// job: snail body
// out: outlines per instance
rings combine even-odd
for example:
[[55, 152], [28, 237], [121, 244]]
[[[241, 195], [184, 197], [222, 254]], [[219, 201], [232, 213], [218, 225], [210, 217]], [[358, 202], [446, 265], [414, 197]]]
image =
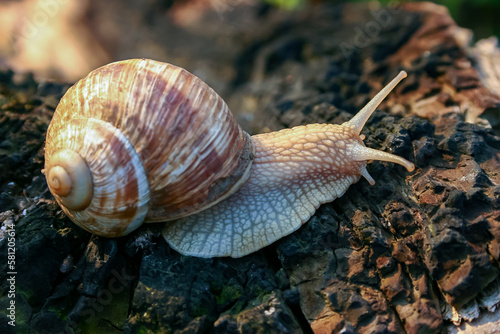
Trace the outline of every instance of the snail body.
[[107, 237], [125, 236], [144, 222], [167, 221], [163, 229], [165, 240], [182, 254], [204, 257], [226, 256], [239, 257], [255, 251], [293, 232], [310, 218], [319, 205], [339, 197], [362, 176], [374, 184], [366, 168], [367, 160], [393, 161], [413, 171], [413, 164], [398, 156], [365, 147], [360, 132], [370, 115], [385, 97], [406, 74], [402, 72], [355, 116], [343, 124], [311, 124], [250, 137], [238, 126], [224, 101], [208, 86], [189, 72], [169, 64], [143, 59], [134, 59], [110, 64], [95, 70], [68, 90], [57, 108], [47, 134], [45, 161], [45, 172], [50, 190], [66, 214], [78, 225], [90, 232]]

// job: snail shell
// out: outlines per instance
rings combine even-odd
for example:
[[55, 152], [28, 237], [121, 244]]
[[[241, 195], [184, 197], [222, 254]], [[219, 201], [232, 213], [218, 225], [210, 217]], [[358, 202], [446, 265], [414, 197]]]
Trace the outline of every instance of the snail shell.
[[45, 153], [45, 171], [50, 191], [65, 213], [78, 225], [88, 231], [101, 236], [114, 237], [128, 234], [145, 221], [152, 222], [173, 220], [205, 209], [229, 196], [248, 178], [254, 150], [250, 136], [239, 127], [224, 101], [200, 79], [181, 68], [152, 60], [135, 59], [112, 63], [95, 70], [68, 90], [60, 102], [48, 129]]

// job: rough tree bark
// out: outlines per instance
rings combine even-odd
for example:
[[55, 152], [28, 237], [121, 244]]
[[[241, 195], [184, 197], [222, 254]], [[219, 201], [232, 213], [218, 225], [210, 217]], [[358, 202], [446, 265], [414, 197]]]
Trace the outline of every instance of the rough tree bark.
[[[486, 310], [493, 311], [500, 300], [499, 283], [500, 238], [500, 139], [481, 115], [499, 115], [500, 97], [481, 82], [477, 64], [483, 63], [470, 53], [465, 32], [456, 25], [444, 8], [427, 3], [406, 4], [402, 7], [380, 8], [375, 3], [314, 8], [273, 21], [273, 31], [256, 30], [230, 64], [238, 71], [228, 101], [243, 119], [255, 119], [245, 124], [247, 129], [276, 129], [314, 122], [341, 122], [348, 119], [402, 68], [410, 74], [373, 115], [364, 130], [367, 146], [393, 152], [416, 163], [417, 170], [407, 174], [402, 167], [380, 162], [371, 163], [368, 168], [377, 183], [373, 187], [363, 180], [352, 186], [342, 198], [321, 206], [307, 224], [291, 235], [258, 252], [240, 259], [201, 259], [182, 256], [169, 248], [161, 237], [159, 225], [146, 225], [127, 237], [116, 239], [95, 238], [74, 225], [59, 209], [48, 192], [42, 171], [44, 135], [55, 107], [68, 85], [36, 82], [31, 76], [17, 74], [7, 69], [0, 70], [0, 216], [4, 226], [14, 222], [16, 234], [16, 329], [6, 325], [6, 316], [0, 313], [2, 333], [85, 331], [217, 333], [259, 332], [430, 333], [445, 332], [451, 321], [470, 320]], [[9, 301], [6, 262], [0, 261], [1, 310], [5, 310]], [[5, 237], [0, 243], [1, 255], [8, 251]]]

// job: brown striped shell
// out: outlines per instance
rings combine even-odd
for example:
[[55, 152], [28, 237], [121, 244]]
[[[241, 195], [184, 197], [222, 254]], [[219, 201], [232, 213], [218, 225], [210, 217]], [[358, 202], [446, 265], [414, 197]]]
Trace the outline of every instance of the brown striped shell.
[[77, 224], [88, 231], [103, 236], [113, 237], [129, 234], [145, 220], [152, 222], [173, 220], [206, 209], [230, 195], [248, 178], [254, 150], [250, 137], [238, 126], [224, 101], [209, 87], [197, 77], [183, 69], [169, 64], [143, 59], [135, 59], [112, 63], [97, 69], [71, 87], [61, 100], [48, 129], [45, 154], [45, 172], [50, 190], [66, 214]]

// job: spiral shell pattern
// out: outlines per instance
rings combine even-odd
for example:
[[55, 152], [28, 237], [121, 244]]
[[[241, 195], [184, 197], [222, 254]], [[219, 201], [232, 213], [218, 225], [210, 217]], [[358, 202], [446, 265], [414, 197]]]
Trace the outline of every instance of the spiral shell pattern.
[[[111, 237], [126, 235], [134, 230], [142, 224], [148, 211], [149, 197], [149, 189], [146, 175], [139, 158], [129, 141], [121, 132], [110, 124], [103, 121], [90, 118], [76, 118], [71, 120], [57, 132], [51, 132], [46, 142], [51, 143], [46, 149], [46, 169], [49, 188], [65, 213], [78, 225], [91, 233]], [[58, 186], [64, 183], [64, 187], [54, 187], [54, 184]]]
[[[49, 180], [49, 188], [63, 209], [77, 224], [94, 233], [106, 236], [125, 235], [144, 220], [152, 222], [173, 220], [202, 210], [215, 204], [230, 195], [248, 178], [254, 150], [250, 137], [239, 127], [224, 101], [200, 79], [183, 69], [166, 63], [143, 59], [134, 59], [112, 63], [97, 69], [71, 87], [62, 99], [55, 113], [47, 134], [45, 172]], [[68, 196], [68, 189], [60, 186], [63, 181], [71, 179], [71, 174], [64, 171], [64, 163], [58, 161], [64, 150], [75, 152], [86, 162], [91, 176], [92, 194], [88, 204], [66, 207], [64, 203]], [[98, 227], [103, 214], [108, 221], [123, 220], [123, 226], [114, 223], [109, 227]], [[136, 226], [124, 228], [129, 223]]]

